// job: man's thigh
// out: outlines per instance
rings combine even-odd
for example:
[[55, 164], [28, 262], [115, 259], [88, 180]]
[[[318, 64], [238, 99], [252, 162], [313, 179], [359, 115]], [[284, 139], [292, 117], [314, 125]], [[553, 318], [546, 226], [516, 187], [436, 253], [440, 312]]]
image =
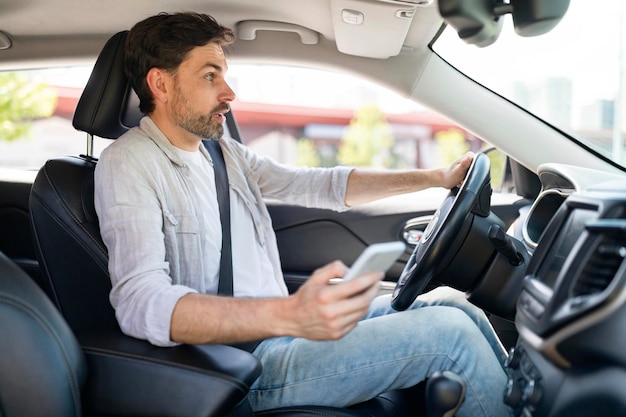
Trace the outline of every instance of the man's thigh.
[[[421, 309], [427, 307], [442, 306], [453, 307], [462, 311], [474, 322], [488, 342], [497, 358], [502, 365], [506, 361], [507, 353], [498, 336], [495, 332], [488, 318], [482, 309], [472, 304], [468, 301], [465, 293], [446, 286], [441, 286], [419, 296], [416, 299], [407, 310], [412, 310]], [[391, 295], [383, 295], [375, 299], [372, 303], [364, 319], [367, 319], [398, 312], [391, 307]]]
[[304, 339], [284, 338], [270, 339], [261, 344], [254, 353], [260, 360], [263, 366], [263, 373], [252, 388], [250, 399], [254, 409], [259, 410], [283, 406], [308, 404], [329, 405], [342, 407], [368, 400], [381, 393], [389, 390], [414, 386], [436, 370], [449, 370], [470, 375], [476, 371], [474, 352], [468, 352], [467, 345], [489, 353], [488, 344], [470, 318], [459, 309], [442, 306], [435, 306], [393, 314], [384, 314], [361, 321], [354, 330], [340, 340], [317, 342]]

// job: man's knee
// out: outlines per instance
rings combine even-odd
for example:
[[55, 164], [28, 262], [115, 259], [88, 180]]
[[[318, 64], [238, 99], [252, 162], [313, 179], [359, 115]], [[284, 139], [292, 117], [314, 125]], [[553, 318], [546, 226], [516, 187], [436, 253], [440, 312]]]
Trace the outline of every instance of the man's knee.
[[430, 304], [435, 304], [445, 302], [463, 304], [468, 303], [465, 293], [450, 287], [444, 286], [440, 286], [426, 293], [420, 295], [417, 299]]
[[464, 311], [474, 319], [484, 316], [484, 311], [470, 302], [468, 300], [466, 294], [462, 292], [449, 287], [439, 287], [431, 291], [418, 297], [417, 301], [421, 302], [422, 307], [426, 305], [433, 306], [446, 306], [455, 307]]
[[476, 324], [466, 312], [461, 309], [452, 306], [442, 305], [436, 306], [429, 306], [396, 314], [394, 318], [397, 326], [406, 329], [411, 329], [417, 337], [422, 337], [426, 335], [444, 335], [448, 337], [455, 335], [471, 334], [475, 332], [480, 333]]

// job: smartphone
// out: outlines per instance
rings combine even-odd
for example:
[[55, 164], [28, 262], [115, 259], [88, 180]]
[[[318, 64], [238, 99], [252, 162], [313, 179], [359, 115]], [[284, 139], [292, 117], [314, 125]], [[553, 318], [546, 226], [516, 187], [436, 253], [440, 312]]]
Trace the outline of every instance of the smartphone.
[[405, 250], [406, 246], [403, 242], [397, 241], [372, 244], [365, 249], [350, 268], [343, 278], [343, 281], [347, 281], [359, 276], [369, 273], [376, 272], [386, 272]]

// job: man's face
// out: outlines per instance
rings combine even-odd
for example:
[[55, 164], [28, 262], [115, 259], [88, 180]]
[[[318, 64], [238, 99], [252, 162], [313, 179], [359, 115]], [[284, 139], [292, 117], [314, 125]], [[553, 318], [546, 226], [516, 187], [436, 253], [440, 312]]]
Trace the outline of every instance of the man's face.
[[192, 49], [185, 60], [181, 64], [174, 75], [174, 89], [171, 102], [171, 111], [173, 122], [183, 129], [201, 138], [210, 139], [216, 139], [222, 136], [224, 131], [223, 126], [225, 115], [230, 109], [229, 103], [236, 97], [224, 79], [227, 66], [221, 46], [214, 43], [210, 43], [204, 46]]

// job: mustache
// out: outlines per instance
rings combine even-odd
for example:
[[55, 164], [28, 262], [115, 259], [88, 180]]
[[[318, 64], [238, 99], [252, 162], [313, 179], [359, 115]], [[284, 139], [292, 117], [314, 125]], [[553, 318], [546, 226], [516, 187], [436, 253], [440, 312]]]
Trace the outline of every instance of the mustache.
[[217, 105], [212, 111], [212, 114], [221, 113], [225, 114], [226, 113], [230, 112], [231, 109], [229, 105], [227, 104]]

